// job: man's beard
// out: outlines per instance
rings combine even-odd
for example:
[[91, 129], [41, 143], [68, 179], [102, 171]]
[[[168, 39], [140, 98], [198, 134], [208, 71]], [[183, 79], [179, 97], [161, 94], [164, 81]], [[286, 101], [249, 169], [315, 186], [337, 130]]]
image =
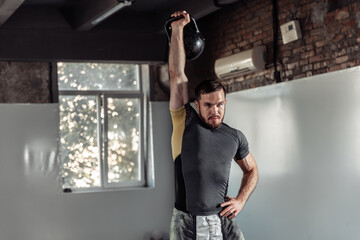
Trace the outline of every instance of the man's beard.
[[[200, 111], [199, 113], [199, 116], [201, 120], [208, 128], [212, 129], [219, 128], [217, 127], [221, 126], [222, 123], [224, 118], [224, 114], [222, 117], [223, 118], [221, 118], [219, 123], [210, 123], [207, 121], [205, 119], [202, 115]], [[216, 115], [215, 117], [219, 117], [219, 118], [221, 117]], [[210, 116], [209, 118], [213, 117], [214, 116]]]

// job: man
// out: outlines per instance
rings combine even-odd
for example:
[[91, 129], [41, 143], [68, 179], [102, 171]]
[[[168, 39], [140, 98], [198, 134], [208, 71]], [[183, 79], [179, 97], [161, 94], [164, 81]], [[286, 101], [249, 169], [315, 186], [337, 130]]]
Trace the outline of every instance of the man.
[[[172, 146], [172, 152], [175, 165], [176, 189], [175, 205], [171, 222], [170, 239], [175, 240], [182, 239], [186, 240], [195, 239], [228, 239], [232, 240], [244, 238], [234, 218], [239, 214], [257, 184], [258, 174], [255, 160], [249, 151], [247, 141], [244, 135], [239, 131], [230, 127], [223, 122], [226, 101], [224, 88], [220, 81], [203, 81], [195, 90], [196, 99], [195, 104], [197, 112], [189, 104], [188, 87], [188, 80], [184, 72], [186, 59], [183, 41], [183, 27], [190, 22], [189, 14], [184, 10], [170, 15], [174, 17], [184, 16], [171, 24], [172, 31], [169, 54], [170, 96], [170, 110], [173, 123]], [[227, 190], [231, 163], [233, 158], [244, 173], [238, 195], [234, 198], [227, 196]]]

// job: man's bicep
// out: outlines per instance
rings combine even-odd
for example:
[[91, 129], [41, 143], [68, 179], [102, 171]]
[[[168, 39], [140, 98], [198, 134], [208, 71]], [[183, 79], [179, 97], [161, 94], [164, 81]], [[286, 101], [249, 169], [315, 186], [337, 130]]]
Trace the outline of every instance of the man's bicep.
[[170, 86], [170, 110], [174, 110], [178, 109], [184, 105], [188, 102], [189, 102], [188, 89], [188, 82], [186, 76], [185, 76], [181, 78], [171, 79]]
[[238, 164], [243, 171], [244, 172], [248, 172], [255, 168], [256, 170], [257, 166], [256, 162], [251, 152], [249, 152], [249, 153], [245, 158], [241, 159], [235, 159], [236, 163]]

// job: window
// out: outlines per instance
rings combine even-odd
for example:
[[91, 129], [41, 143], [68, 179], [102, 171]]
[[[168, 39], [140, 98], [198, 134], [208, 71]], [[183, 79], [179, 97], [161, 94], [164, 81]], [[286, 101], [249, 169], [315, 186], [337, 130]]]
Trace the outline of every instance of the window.
[[57, 67], [59, 94], [59, 112], [60, 120], [59, 124], [60, 148], [60, 156], [63, 167], [62, 180], [64, 192], [99, 190], [123, 187], [132, 187], [147, 186], [150, 175], [145, 173], [149, 154], [146, 150], [147, 146], [147, 97], [143, 79], [147, 68], [143, 65], [131, 64], [87, 63], [80, 63], [58, 62]]

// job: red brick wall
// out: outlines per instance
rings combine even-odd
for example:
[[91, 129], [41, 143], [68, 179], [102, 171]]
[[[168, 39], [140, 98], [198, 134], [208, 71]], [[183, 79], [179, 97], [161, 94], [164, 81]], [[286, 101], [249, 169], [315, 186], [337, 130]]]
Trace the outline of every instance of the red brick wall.
[[50, 75], [50, 63], [44, 62], [0, 62], [0, 103], [52, 103], [52, 97]]
[[[321, 1], [307, 0], [294, 1], [290, 0], [278, 0], [278, 16], [279, 26], [292, 20], [299, 20], [302, 38], [284, 45], [282, 41], [280, 29], [278, 29], [278, 69], [281, 70], [282, 81], [288, 81], [360, 65], [360, 1], [350, 0], [346, 1], [326, 0]], [[206, 40], [206, 46], [202, 55], [197, 59], [187, 63], [186, 70], [190, 83], [190, 88], [194, 88], [203, 79], [216, 78], [214, 70], [214, 63], [217, 58], [228, 56], [260, 45], [266, 45], [268, 58], [267, 70], [223, 81], [230, 92], [276, 83], [273, 76], [274, 71], [272, 66], [273, 44], [273, 33], [272, 0], [253, 0], [251, 1], [241, 1], [224, 8], [199, 20], [198, 25]]]

